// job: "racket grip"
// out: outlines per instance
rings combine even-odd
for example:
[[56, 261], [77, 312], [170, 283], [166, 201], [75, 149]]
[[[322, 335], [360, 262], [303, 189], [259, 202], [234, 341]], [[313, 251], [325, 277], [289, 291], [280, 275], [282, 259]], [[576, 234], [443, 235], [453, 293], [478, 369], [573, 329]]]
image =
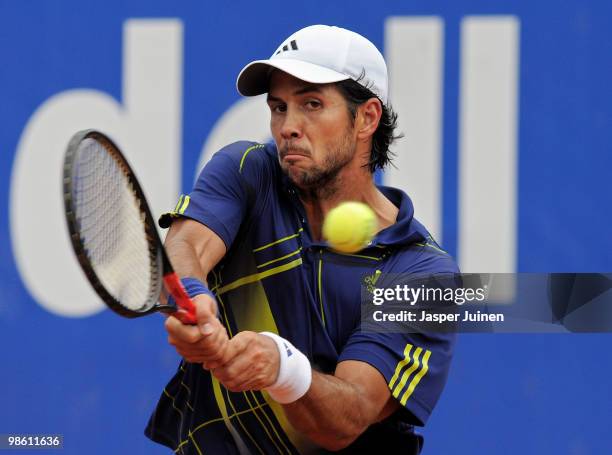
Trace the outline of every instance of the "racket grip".
[[185, 324], [195, 325], [197, 323], [196, 316], [196, 310], [194, 304], [185, 290], [178, 276], [175, 272], [171, 272], [163, 277], [164, 283], [168, 292], [172, 295], [179, 309], [174, 315]]

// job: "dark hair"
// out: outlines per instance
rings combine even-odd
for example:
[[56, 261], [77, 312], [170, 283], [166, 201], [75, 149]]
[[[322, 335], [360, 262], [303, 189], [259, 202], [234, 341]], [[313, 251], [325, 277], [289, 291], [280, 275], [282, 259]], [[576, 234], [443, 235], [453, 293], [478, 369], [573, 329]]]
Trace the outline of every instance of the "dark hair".
[[[385, 105], [381, 100], [382, 110], [382, 115], [378, 126], [372, 138], [372, 148], [368, 165], [370, 172], [374, 173], [377, 169], [381, 169], [390, 164], [394, 154], [388, 149], [394, 140], [401, 138], [404, 134], [394, 135], [394, 132], [397, 126], [397, 113], [395, 113], [390, 105]], [[357, 107], [365, 102], [370, 98], [377, 97], [371, 90], [352, 79], [349, 79], [335, 83], [336, 85], [347, 102], [349, 111], [353, 121], [356, 117]], [[358, 80], [362, 80], [365, 75], [362, 75]]]

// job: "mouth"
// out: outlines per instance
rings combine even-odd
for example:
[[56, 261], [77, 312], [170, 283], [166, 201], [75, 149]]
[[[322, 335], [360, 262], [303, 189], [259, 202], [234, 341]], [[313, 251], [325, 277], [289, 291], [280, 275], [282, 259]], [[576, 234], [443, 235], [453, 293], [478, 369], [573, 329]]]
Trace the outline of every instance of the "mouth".
[[300, 159], [307, 158], [311, 155], [308, 152], [301, 149], [295, 148], [283, 148], [280, 152], [280, 160], [294, 161]]
[[303, 154], [293, 153], [286, 153], [288, 154], [284, 154], [281, 156], [281, 160], [288, 161], [293, 161], [301, 159], [307, 158], [307, 156]]
[[305, 153], [300, 150], [283, 150], [280, 155], [281, 161], [294, 161], [304, 159], [309, 157], [309, 155]]

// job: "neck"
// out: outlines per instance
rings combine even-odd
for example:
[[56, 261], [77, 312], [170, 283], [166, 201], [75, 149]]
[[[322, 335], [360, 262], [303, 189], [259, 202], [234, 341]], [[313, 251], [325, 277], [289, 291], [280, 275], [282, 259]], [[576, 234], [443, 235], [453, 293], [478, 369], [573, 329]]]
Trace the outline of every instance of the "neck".
[[320, 240], [323, 220], [329, 211], [341, 203], [347, 201], [356, 201], [365, 203], [372, 208], [378, 219], [378, 231], [383, 229], [395, 223], [399, 209], [388, 199], [381, 192], [374, 184], [373, 177], [368, 168], [361, 165], [349, 165], [341, 170], [334, 179], [321, 188], [299, 189], [300, 198], [305, 208], [311, 234], [315, 240]]

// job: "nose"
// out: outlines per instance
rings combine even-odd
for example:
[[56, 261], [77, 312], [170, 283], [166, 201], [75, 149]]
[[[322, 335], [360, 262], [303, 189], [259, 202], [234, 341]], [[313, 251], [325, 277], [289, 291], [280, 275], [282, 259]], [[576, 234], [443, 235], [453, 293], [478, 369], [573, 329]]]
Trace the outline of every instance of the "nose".
[[299, 114], [295, 110], [288, 107], [283, 117], [283, 121], [280, 132], [283, 139], [288, 140], [297, 139], [301, 138], [302, 134], [302, 126]]

